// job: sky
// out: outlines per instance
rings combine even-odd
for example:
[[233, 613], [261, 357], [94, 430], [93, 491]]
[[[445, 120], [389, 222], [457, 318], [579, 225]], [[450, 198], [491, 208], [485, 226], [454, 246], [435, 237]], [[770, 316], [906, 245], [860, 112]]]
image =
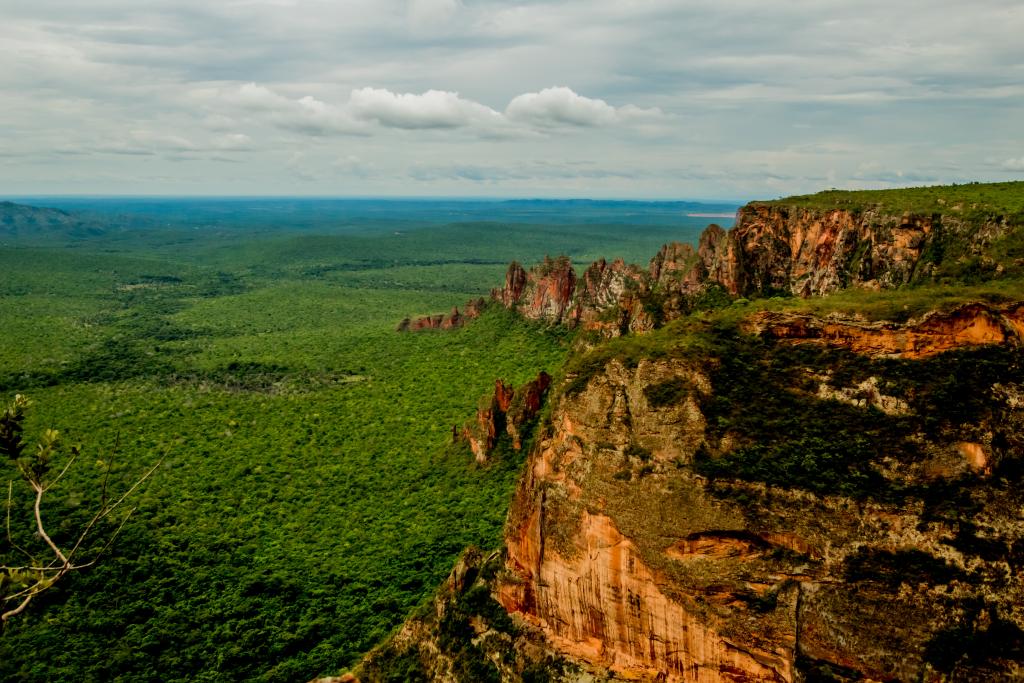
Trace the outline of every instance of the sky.
[[747, 200], [836, 188], [873, 188], [969, 181], [1024, 180], [1024, 2], [1012, 0], [522, 0], [0, 0], [0, 195], [59, 194], [573, 197]]

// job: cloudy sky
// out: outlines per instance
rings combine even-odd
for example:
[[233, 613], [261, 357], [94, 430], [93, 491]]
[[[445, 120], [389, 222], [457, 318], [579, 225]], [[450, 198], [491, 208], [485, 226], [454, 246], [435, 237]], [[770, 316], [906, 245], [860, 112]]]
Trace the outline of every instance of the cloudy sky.
[[770, 197], [831, 187], [872, 187], [974, 180], [1024, 179], [1024, 2], [1009, 0], [280, 0], [0, 0], [0, 194], [253, 194], [736, 198]]

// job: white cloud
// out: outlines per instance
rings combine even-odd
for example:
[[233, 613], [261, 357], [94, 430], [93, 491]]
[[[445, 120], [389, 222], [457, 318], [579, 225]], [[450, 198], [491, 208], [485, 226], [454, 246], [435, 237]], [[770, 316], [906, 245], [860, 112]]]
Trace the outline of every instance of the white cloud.
[[600, 99], [592, 99], [578, 95], [567, 87], [553, 87], [542, 90], [538, 93], [528, 93], [517, 96], [508, 105], [506, 112], [510, 118], [541, 125], [556, 125], [563, 124], [581, 126], [609, 125], [616, 121], [616, 109]]
[[506, 108], [506, 115], [511, 119], [542, 127], [563, 125], [588, 127], [605, 126], [634, 121], [654, 121], [664, 117], [659, 109], [643, 109], [631, 104], [617, 108], [600, 99], [594, 99], [579, 95], [567, 87], [550, 87], [535, 93], [527, 93], [515, 97]]
[[[294, 100], [264, 86], [253, 83], [247, 83], [227, 91], [215, 90], [200, 90], [194, 94], [202, 100], [212, 100], [211, 105], [216, 106], [219, 101], [244, 113], [264, 118], [273, 125], [284, 130], [315, 136], [338, 135], [367, 135], [366, 126], [352, 117], [346, 108], [332, 105], [308, 95]], [[214, 119], [229, 118], [218, 112], [211, 115]]]
[[248, 110], [257, 111], [281, 111], [289, 108], [294, 105], [290, 100], [263, 86], [251, 82], [240, 85], [236, 90], [228, 92], [226, 97], [230, 102]]
[[[294, 100], [264, 86], [249, 82], [219, 96], [226, 104], [254, 115], [265, 117], [278, 127], [296, 132], [317, 135], [340, 134], [371, 134], [370, 123], [384, 129], [427, 130], [470, 129], [479, 136], [491, 139], [504, 139], [531, 134], [531, 129], [543, 130], [558, 126], [641, 126], [662, 121], [666, 118], [658, 108], [646, 109], [630, 104], [616, 108], [601, 100], [584, 97], [565, 87], [548, 88], [539, 92], [519, 95], [510, 102], [504, 114], [482, 103], [462, 97], [459, 93], [432, 89], [421, 94], [394, 92], [385, 88], [366, 87], [352, 90], [346, 103], [332, 104], [308, 95]], [[206, 118], [232, 120], [219, 112]]]
[[180, 152], [190, 152], [196, 150], [200, 147], [191, 140], [175, 134], [163, 132], [157, 132], [150, 130], [141, 129], [130, 131], [130, 139], [144, 149]]
[[398, 94], [385, 89], [367, 87], [352, 91], [349, 104], [354, 115], [360, 119], [376, 121], [385, 126], [408, 129], [457, 128], [477, 123], [492, 124], [500, 121], [500, 114], [486, 106], [460, 97], [458, 93], [435, 90], [430, 90], [420, 95], [409, 93]]

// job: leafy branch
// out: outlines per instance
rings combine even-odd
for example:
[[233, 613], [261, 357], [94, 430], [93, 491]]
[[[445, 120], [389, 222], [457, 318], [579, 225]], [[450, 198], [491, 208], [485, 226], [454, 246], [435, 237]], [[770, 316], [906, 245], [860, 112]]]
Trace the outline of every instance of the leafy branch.
[[44, 497], [63, 479], [82, 452], [80, 446], [70, 446], [68, 462], [52, 477], [53, 463], [61, 457], [63, 451], [59, 433], [52, 429], [45, 430], [33, 448], [23, 438], [26, 413], [31, 403], [25, 396], [17, 395], [0, 416], [0, 453], [13, 465], [33, 494], [33, 532], [47, 548], [41, 553], [31, 552], [15, 541], [11, 523], [14, 504], [14, 480], [9, 481], [6, 508], [5, 530], [7, 543], [26, 559], [19, 565], [0, 565], [0, 622], [5, 626], [8, 620], [22, 613], [37, 596], [52, 588], [67, 574], [94, 566], [109, 549], [137, 508], [126, 509], [113, 531], [103, 541], [96, 538], [98, 524], [123, 508], [126, 500], [156, 471], [162, 461], [158, 461], [117, 498], [108, 498], [108, 481], [114, 458], [107, 463], [101, 488], [99, 504], [91, 517], [74, 538], [74, 542], [60, 546], [51, 536], [43, 520], [42, 505]]

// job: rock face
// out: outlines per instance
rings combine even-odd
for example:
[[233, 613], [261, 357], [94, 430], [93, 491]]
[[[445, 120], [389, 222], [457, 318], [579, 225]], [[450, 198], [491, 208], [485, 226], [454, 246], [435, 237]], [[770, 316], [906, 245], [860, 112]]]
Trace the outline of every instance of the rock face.
[[[998, 385], [989, 386], [986, 423], [971, 425], [972, 433], [989, 433], [988, 446], [956, 441], [964, 426], [914, 438], [928, 442], [914, 466], [920, 492], [897, 501], [810, 492], [798, 486], [783, 488], [740, 479], [710, 481], [700, 474], [700, 453], [709, 448], [725, 459], [745, 442], [742, 433], [711, 431], [705, 413], [716, 402], [715, 378], [706, 372], [709, 363], [678, 360], [641, 361], [634, 369], [612, 359], [575, 395], [562, 395], [553, 413], [550, 430], [533, 451], [513, 502], [506, 534], [506, 572], [495, 585], [496, 598], [509, 611], [539, 630], [556, 651], [623, 680], [696, 681], [794, 681], [829, 672], [838, 679], [935, 680], [950, 674], [969, 679], [1024, 676], [1024, 630], [1024, 579], [1016, 568], [1024, 563], [1024, 527], [1016, 516], [1024, 497], [1016, 485], [990, 483], [995, 449], [1006, 473], [1024, 462], [1019, 444], [1024, 412]], [[961, 648], [945, 659], [939, 647], [962, 628], [966, 618], [980, 636], [999, 631], [1009, 650], [972, 658]], [[970, 517], [938, 512], [929, 488], [960, 496], [981, 511]], [[763, 386], [768, 412], [774, 395], [803, 390], [795, 386]], [[976, 346], [953, 331], [943, 348]], [[913, 407], [905, 402], [891, 413], [904, 421]], [[828, 411], [835, 398], [807, 398]], [[927, 354], [906, 354], [902, 363], [919, 363]], [[668, 385], [681, 387], [668, 396], [651, 388]], [[983, 343], [1004, 347], [1012, 341], [992, 337]], [[982, 551], [980, 539], [999, 539]], [[905, 475], [885, 474], [895, 478], [908, 487]], [[849, 403], [866, 412], [874, 405]], [[796, 378], [811, 371], [793, 367]]]
[[713, 224], [702, 233], [696, 251], [690, 245], [671, 243], [664, 245], [650, 262], [646, 272], [620, 261], [595, 261], [579, 280], [568, 257], [549, 258], [528, 271], [515, 262], [509, 266], [504, 287], [492, 291], [492, 300], [529, 318], [573, 327], [581, 325], [610, 336], [652, 329], [692, 310], [694, 300], [710, 287], [721, 287], [732, 296], [821, 295], [849, 287], [873, 289], [894, 288], [931, 277], [944, 261], [980, 259], [978, 267], [998, 273], [1000, 267], [986, 255], [989, 246], [1012, 227], [1002, 217], [990, 218], [979, 227], [951, 214], [918, 215], [911, 213], [894, 214], [879, 210], [816, 210], [778, 204], [752, 203], [739, 210], [735, 227], [727, 231]]
[[880, 322], [871, 324], [834, 318], [822, 319], [812, 316], [767, 311], [756, 315], [747, 323], [747, 328], [756, 334], [794, 343], [817, 343], [848, 348], [855, 352], [877, 356], [912, 358], [923, 358], [959, 348], [997, 344], [1024, 346], [1024, 305], [1018, 304], [997, 308], [979, 302], [958, 307], [950, 312], [931, 312], [918, 321], [906, 324]]
[[507, 433], [512, 439], [512, 448], [517, 451], [522, 449], [525, 428], [530, 427], [538, 414], [551, 383], [551, 376], [542, 370], [536, 378], [516, 390], [501, 380], [496, 380], [493, 394], [484, 397], [477, 411], [476, 418], [464, 426], [459, 434], [469, 444], [477, 462], [486, 463], [503, 433]]
[[744, 207], [739, 213], [736, 227], [731, 231], [725, 244], [720, 246], [714, 258], [720, 282], [735, 294], [786, 292], [803, 296], [824, 294], [852, 285], [891, 287], [910, 282], [926, 247], [934, 236], [934, 217], [905, 214], [901, 216], [878, 214], [874, 212], [854, 213], [845, 210], [817, 211], [780, 206], [755, 204]]
[[527, 272], [515, 262], [509, 266], [504, 288], [492, 290], [491, 299], [529, 319], [575, 327], [580, 326], [604, 332], [606, 336], [617, 336], [625, 332], [652, 329], [655, 323], [644, 308], [644, 300], [650, 291], [650, 276], [635, 266], [626, 264], [620, 258], [610, 263], [603, 259], [594, 262], [584, 272], [582, 278], [578, 278], [570, 260], [562, 256], [555, 259], [547, 259]]
[[518, 310], [527, 318], [548, 320], [556, 324], [563, 323], [571, 324], [575, 321], [573, 306], [577, 278], [569, 257], [561, 256], [555, 259], [546, 257], [544, 261], [527, 272], [516, 262], [511, 263], [506, 275], [505, 287], [492, 291], [492, 299], [501, 302], [506, 308]]
[[[765, 310], [737, 321], [738, 305], [718, 314], [689, 316], [666, 330], [660, 324], [693, 311], [703, 297], [788, 294], [811, 296], [853, 286], [879, 290], [931, 277], [949, 258], [982, 260], [1007, 223], [992, 218], [978, 230], [947, 215], [886, 214], [872, 209], [819, 211], [764, 202], [744, 207], [731, 231], [710, 225], [696, 248], [676, 243], [664, 245], [645, 270], [617, 261], [596, 260], [578, 278], [568, 258], [549, 259], [529, 271], [514, 262], [492, 300], [531, 319], [593, 330], [606, 338], [646, 331], [628, 343], [580, 344], [552, 396], [549, 416], [538, 427], [510, 508], [502, 553], [467, 553], [427, 614], [412, 618], [399, 635], [366, 661], [365, 681], [386, 680], [399, 662], [424, 680], [687, 681], [1024, 680], [1024, 304], [972, 303], [900, 323]], [[500, 381], [462, 433], [480, 461], [486, 460], [503, 432], [519, 447], [551, 381], [545, 374], [516, 392]]]
[[[559, 652], [608, 670], [617, 678], [649, 680], [791, 680], [794, 625], [791, 617], [758, 619], [761, 641], [729, 632], [730, 627], [702, 602], [731, 602], [735, 597], [680, 590], [685, 587], [674, 580], [665, 553], [681, 554], [681, 542], [697, 530], [741, 528], [743, 518], [737, 513], [719, 512], [694, 480], [675, 475], [676, 491], [666, 491], [660, 470], [676, 471], [676, 463], [690, 461], [704, 439], [704, 420], [699, 407], [700, 394], [710, 391], [709, 379], [696, 367], [680, 363], [643, 361], [633, 370], [613, 361], [578, 395], [563, 398], [553, 419], [552, 432], [534, 451], [512, 506], [506, 538], [508, 577], [497, 586], [498, 602], [542, 631]], [[668, 378], [682, 380], [692, 391], [673, 405], [653, 406], [643, 390]], [[680, 515], [679, 505], [695, 517], [677, 525]], [[728, 559], [734, 553], [728, 547], [719, 554]], [[779, 642], [766, 642], [773, 633]], [[708, 559], [691, 552], [694, 560]]]
[[838, 209], [823, 211], [775, 204], [753, 203], [742, 208], [738, 213], [736, 226], [727, 233], [710, 228], [701, 239], [699, 253], [708, 278], [720, 283], [735, 295], [786, 293], [801, 296], [827, 294], [847, 287], [892, 288], [930, 276], [943, 257], [943, 249], [959, 252], [961, 258], [981, 255], [992, 241], [1009, 229], [1005, 219], [994, 217], [979, 227], [966, 223], [954, 214], [919, 215], [911, 213], [893, 214], [873, 209], [854, 211]]

